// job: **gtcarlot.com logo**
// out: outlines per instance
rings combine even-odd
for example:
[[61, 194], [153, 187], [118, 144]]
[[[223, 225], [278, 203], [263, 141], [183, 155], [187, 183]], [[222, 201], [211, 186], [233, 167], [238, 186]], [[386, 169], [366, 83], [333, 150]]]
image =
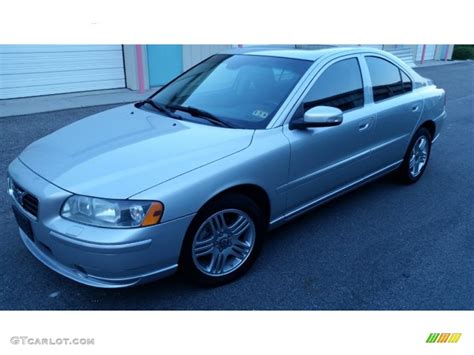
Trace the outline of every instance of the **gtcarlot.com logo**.
[[458, 342], [461, 337], [462, 333], [430, 333], [426, 341], [426, 343], [458, 343]]
[[44, 338], [24, 336], [14, 336], [10, 338], [10, 343], [13, 345], [95, 345], [95, 338]]

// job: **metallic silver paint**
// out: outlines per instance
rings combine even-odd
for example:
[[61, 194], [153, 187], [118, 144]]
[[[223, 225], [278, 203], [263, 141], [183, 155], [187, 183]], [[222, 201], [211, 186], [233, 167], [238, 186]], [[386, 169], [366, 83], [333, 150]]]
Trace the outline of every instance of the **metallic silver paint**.
[[[261, 130], [230, 129], [174, 120], [151, 111], [138, 110], [129, 105], [106, 111], [77, 122], [35, 142], [10, 164], [8, 172], [12, 179], [40, 200], [38, 219], [22, 211], [32, 224], [36, 239], [33, 243], [20, 231], [21, 238], [32, 253], [50, 268], [78, 282], [97, 287], [121, 287], [149, 281], [168, 275], [176, 270], [185, 234], [195, 215], [208, 200], [229, 189], [252, 185], [265, 192], [270, 205], [269, 226], [274, 228], [302, 213], [345, 192], [397, 168], [401, 163], [414, 133], [427, 121], [434, 122], [436, 140], [446, 117], [444, 106], [444, 91], [420, 76], [396, 57], [378, 50], [360, 47], [356, 48], [336, 48], [312, 51], [247, 49], [230, 51], [250, 55], [274, 55], [315, 61], [289, 95], [266, 128]], [[363, 108], [345, 112], [340, 126], [291, 131], [288, 125], [305, 94], [325, 69], [337, 61], [354, 57], [359, 60], [364, 83], [365, 103]], [[163, 201], [165, 208], [161, 224], [151, 227], [122, 230], [86, 226], [63, 219], [58, 215], [62, 204], [73, 193], [105, 198]], [[375, 103], [372, 97], [370, 76], [364, 59], [366, 55], [382, 57], [402, 69], [414, 83], [412, 92]], [[22, 208], [13, 200], [17, 208]]]
[[313, 124], [341, 123], [343, 120], [343, 113], [340, 109], [332, 107], [324, 106], [318, 106], [310, 109], [304, 113], [304, 121]]
[[39, 175], [56, 185], [62, 187], [73, 194], [116, 199], [123, 199], [184, 173], [235, 153], [247, 147], [251, 142], [253, 131], [240, 129], [222, 129], [218, 127], [177, 120], [148, 111], [137, 109], [130, 104], [88, 117], [63, 128], [29, 145], [21, 154], [19, 159]]

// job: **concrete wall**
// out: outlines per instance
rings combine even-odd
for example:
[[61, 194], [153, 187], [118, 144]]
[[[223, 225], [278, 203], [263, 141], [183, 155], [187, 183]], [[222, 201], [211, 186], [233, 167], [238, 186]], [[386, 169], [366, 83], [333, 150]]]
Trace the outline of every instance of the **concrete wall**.
[[140, 86], [145, 90], [149, 88], [148, 73], [147, 55], [146, 46], [142, 45], [124, 45], [123, 48], [126, 83], [126, 87], [132, 90], [141, 90]]

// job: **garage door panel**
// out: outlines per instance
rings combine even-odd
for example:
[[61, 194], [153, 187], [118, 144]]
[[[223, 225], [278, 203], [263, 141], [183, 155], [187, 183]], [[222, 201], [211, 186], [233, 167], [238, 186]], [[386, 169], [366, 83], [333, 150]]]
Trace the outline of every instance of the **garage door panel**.
[[53, 85], [71, 83], [82, 83], [90, 81], [107, 81], [113, 78], [119, 82], [124, 86], [123, 73], [122, 68], [114, 68], [110, 69], [105, 69], [83, 70], [79, 73], [76, 71], [52, 72], [47, 75], [43, 73], [33, 73], [9, 75], [4, 76], [1, 84], [1, 88], [24, 87]]
[[46, 73], [58, 71], [80, 70], [102, 68], [123, 68], [123, 59], [121, 50], [112, 52], [82, 52], [79, 57], [77, 53], [71, 52], [57, 53], [53, 56], [39, 56], [33, 53], [22, 53], [13, 55], [9, 54], [0, 54], [1, 69], [3, 73], [8, 73], [7, 75], [23, 73]]
[[[68, 92], [72, 93], [77, 92], [95, 90], [101, 90], [105, 87], [116, 88], [121, 86], [122, 82], [119, 80], [108, 80], [104, 81], [92, 81], [80, 83], [70, 83], [54, 85], [50, 85], [46, 87], [42, 88], [43, 95], [58, 94]], [[33, 86], [34, 87], [10, 88], [2, 90], [4, 97], [0, 96], [0, 99], [4, 98], [36, 96], [37, 94], [37, 89]]]
[[110, 51], [121, 51], [121, 45], [2, 45], [0, 48], [0, 53], [58, 53], [71, 52]]
[[33, 96], [82, 91], [108, 89], [125, 87], [125, 79], [122, 46], [118, 45], [6, 45], [0, 45], [0, 99]]

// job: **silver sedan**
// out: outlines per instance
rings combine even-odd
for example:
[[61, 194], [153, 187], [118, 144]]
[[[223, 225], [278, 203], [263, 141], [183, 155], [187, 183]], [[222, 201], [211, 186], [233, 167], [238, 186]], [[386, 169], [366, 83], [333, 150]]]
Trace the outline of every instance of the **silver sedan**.
[[345, 192], [392, 171], [406, 184], [418, 181], [427, 167], [432, 143], [437, 139], [445, 118], [445, 92], [428, 79], [422, 77], [394, 56], [379, 50], [358, 47], [314, 50], [241, 49], [212, 56], [170, 82], [145, 101], [116, 108], [80, 120], [31, 144], [8, 166], [9, 189], [21, 239], [34, 256], [56, 272], [83, 284], [107, 288], [130, 286], [164, 277], [180, 269], [196, 281], [212, 285], [230, 282], [248, 270], [258, 255], [265, 232]]

